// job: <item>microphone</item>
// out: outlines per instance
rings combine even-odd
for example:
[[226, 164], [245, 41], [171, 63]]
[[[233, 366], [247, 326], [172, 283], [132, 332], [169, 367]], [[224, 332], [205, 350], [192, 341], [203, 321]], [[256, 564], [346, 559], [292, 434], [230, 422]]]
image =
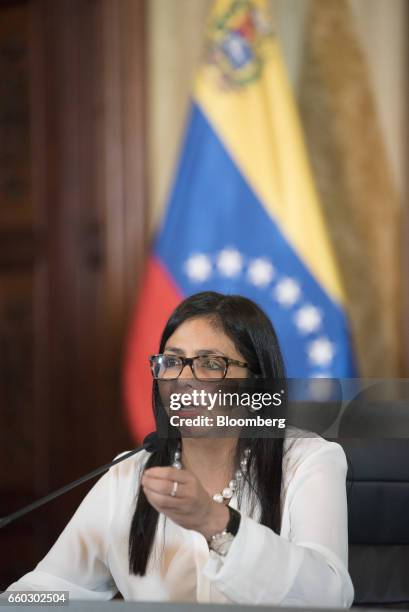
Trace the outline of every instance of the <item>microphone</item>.
[[140, 451], [145, 450], [151, 453], [160, 450], [164, 447], [165, 440], [160, 438], [155, 430], [144, 438], [143, 445], [135, 449], [116, 459], [111, 462], [100, 467], [72, 482], [62, 487], [38, 500], [19, 510], [14, 512], [6, 517], [0, 518], [0, 529], [18, 518], [19, 518], [76, 487], [100, 474], [109, 470], [114, 465], [127, 459]]

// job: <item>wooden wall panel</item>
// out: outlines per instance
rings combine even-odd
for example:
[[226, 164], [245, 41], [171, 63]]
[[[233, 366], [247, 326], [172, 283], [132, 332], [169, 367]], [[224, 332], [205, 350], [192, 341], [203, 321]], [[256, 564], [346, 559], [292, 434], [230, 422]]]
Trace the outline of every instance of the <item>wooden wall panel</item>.
[[[10, 68], [7, 83], [20, 78], [18, 104], [28, 112], [21, 128], [14, 132], [16, 174], [24, 178], [26, 191], [19, 204], [20, 213], [1, 213], [13, 209], [0, 191], [0, 423], [3, 443], [0, 453], [0, 516], [70, 481], [134, 445], [127, 431], [121, 389], [122, 359], [126, 332], [146, 248], [145, 138], [144, 69], [144, 0], [27, 0], [0, 4], [0, 20], [7, 31], [17, 27], [24, 53], [17, 68]], [[0, 531], [0, 547], [6, 546], [11, 555], [0, 557], [0, 591], [39, 561], [55, 540], [93, 482], [80, 488]], [[4, 176], [8, 168], [0, 154], [0, 176]], [[2, 134], [10, 132], [7, 118], [0, 128]], [[15, 27], [12, 10], [23, 16]]]
[[30, 174], [30, 143], [29, 70], [29, 12], [26, 4], [7, 5], [2, 11], [4, 18], [0, 20], [0, 220], [1, 226], [19, 226], [32, 223], [31, 179]]
[[[18, 272], [8, 274], [0, 272], [0, 396], [2, 400], [2, 408], [0, 412], [0, 449], [1, 485], [10, 492], [16, 487], [32, 495], [37, 492], [30, 485], [35, 479], [35, 466], [31, 459], [35, 453], [35, 438], [32, 433], [35, 426], [35, 414], [32, 400], [34, 387], [34, 357], [32, 297], [32, 276], [29, 271]], [[18, 441], [14, 438], [18, 431]]]

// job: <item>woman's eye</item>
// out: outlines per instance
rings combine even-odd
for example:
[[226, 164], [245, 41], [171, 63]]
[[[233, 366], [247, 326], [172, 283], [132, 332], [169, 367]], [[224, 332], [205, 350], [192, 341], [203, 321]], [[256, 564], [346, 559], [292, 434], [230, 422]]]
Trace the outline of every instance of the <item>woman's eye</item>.
[[210, 358], [203, 360], [201, 363], [202, 367], [207, 368], [205, 369], [217, 370], [224, 369], [224, 364], [220, 361], [222, 360], [211, 358]]
[[164, 366], [168, 368], [180, 366], [180, 362], [178, 358], [177, 357], [165, 356], [164, 361]]

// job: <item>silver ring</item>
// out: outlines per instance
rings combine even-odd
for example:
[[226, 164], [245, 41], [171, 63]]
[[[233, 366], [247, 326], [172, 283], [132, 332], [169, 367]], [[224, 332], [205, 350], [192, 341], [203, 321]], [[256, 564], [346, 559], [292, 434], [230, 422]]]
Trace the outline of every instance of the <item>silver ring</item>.
[[170, 493], [170, 495], [175, 498], [177, 490], [178, 486], [178, 482], [174, 480], [172, 489]]

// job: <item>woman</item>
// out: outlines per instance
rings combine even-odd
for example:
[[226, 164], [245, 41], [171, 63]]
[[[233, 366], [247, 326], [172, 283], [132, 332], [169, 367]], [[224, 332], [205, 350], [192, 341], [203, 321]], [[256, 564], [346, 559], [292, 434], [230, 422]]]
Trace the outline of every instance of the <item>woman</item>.
[[[111, 468], [89, 492], [51, 550], [35, 569], [10, 586], [12, 590], [67, 589], [73, 599], [110, 599], [119, 591], [125, 599], [213, 602], [313, 606], [349, 607], [353, 600], [353, 588], [348, 572], [347, 510], [345, 485], [347, 465], [342, 447], [312, 434], [294, 437], [252, 438], [208, 436], [202, 429], [195, 433], [181, 429], [178, 435], [169, 437], [161, 449], [151, 454], [144, 451]], [[270, 321], [257, 305], [245, 298], [205, 292], [189, 297], [176, 308], [163, 332], [158, 355], [151, 357], [154, 414], [158, 424], [165, 417], [160, 381], [216, 380], [258, 377], [271, 380], [284, 377], [283, 361], [276, 335]]]

